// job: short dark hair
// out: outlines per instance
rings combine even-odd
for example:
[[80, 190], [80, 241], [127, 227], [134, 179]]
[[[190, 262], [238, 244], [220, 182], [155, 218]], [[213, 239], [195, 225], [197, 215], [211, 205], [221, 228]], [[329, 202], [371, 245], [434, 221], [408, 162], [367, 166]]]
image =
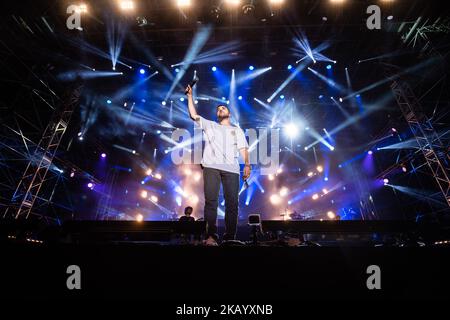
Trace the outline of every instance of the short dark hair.
[[218, 104], [220, 105], [217, 105], [216, 110], [220, 107], [224, 107], [229, 111], [230, 111], [227, 105], [222, 104]]
[[193, 211], [193, 208], [191, 206], [187, 206], [184, 210], [185, 215], [191, 215]]

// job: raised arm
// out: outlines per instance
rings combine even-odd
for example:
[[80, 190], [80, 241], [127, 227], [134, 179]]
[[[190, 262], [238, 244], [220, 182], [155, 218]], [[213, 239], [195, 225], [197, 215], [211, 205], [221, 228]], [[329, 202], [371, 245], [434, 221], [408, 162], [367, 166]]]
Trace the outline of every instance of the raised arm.
[[198, 115], [196, 111], [195, 106], [193, 99], [192, 93], [192, 89], [190, 85], [188, 85], [188, 87], [186, 89], [186, 94], [188, 98], [188, 107], [189, 115], [192, 120], [197, 121], [199, 116]]

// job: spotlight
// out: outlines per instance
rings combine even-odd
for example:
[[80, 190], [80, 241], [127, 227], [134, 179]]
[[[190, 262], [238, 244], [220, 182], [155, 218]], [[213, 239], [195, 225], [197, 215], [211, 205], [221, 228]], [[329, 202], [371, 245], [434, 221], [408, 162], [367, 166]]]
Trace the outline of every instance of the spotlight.
[[180, 69], [179, 68], [175, 68], [175, 72], [178, 73], [180, 72]]
[[177, 0], [177, 3], [178, 7], [183, 8], [185, 8], [191, 6], [191, 1], [189, 0]]
[[93, 189], [94, 185], [94, 184], [90, 182], [90, 184], [89, 182], [87, 186], [89, 187], [87, 188]]
[[292, 65], [288, 65], [287, 69], [290, 70], [293, 68]]
[[136, 221], [138, 222], [142, 222], [143, 220], [143, 215], [141, 214], [137, 214], [136, 217]]
[[339, 99], [339, 102], [343, 103], [341, 102], [343, 102], [343, 98], [341, 96]]
[[157, 203], [158, 201], [158, 197], [157, 197], [153, 195], [150, 197], [150, 199], [151, 201]]
[[407, 172], [407, 168], [404, 166], [402, 166], [402, 171], [406, 173]]
[[277, 205], [280, 204], [281, 200], [280, 196], [278, 194], [274, 194], [270, 196], [270, 201], [273, 205]]
[[156, 173], [158, 174], [155, 174], [155, 178], [159, 180], [163, 179], [162, 178], [162, 175], [160, 173]]
[[358, 94], [357, 93], [356, 98], [360, 98], [360, 94]]
[[281, 174], [283, 171], [283, 170], [281, 167], [277, 169], [277, 174]]
[[322, 173], [323, 171], [323, 167], [319, 165], [320, 166], [316, 166], [318, 167], [316, 168], [319, 173]]
[[146, 175], [149, 176], [152, 174], [152, 170], [150, 167], [148, 170], [147, 168]]
[[316, 200], [320, 197], [319, 196], [317, 193], [313, 195], [312, 198], [314, 200]]
[[184, 102], [185, 98], [184, 100], [184, 97], [181, 97], [180, 100], [182, 102]]
[[105, 102], [107, 102], [107, 104], [111, 104], [113, 102], [109, 99]]
[[83, 136], [79, 136], [78, 139], [79, 141], [83, 141], [84, 139], [84, 137]]
[[289, 191], [287, 187], [282, 187], [280, 190], [279, 194], [282, 198], [283, 197], [287, 196]]
[[184, 173], [185, 175], [190, 176], [192, 174], [192, 170], [190, 168], [186, 168], [184, 171]]
[[314, 175], [314, 173], [312, 172], [310, 172], [306, 175], [309, 177], [315, 176]]
[[197, 204], [199, 201], [199, 199], [197, 195], [193, 195], [189, 197], [189, 199], [193, 204]]
[[322, 95], [318, 95], [320, 96], [317, 98], [321, 99], [325, 96]]
[[162, 101], [162, 105], [165, 106], [167, 104], [166, 101]]
[[217, 67], [214, 66], [210, 69], [214, 72], [217, 71]]
[[145, 70], [141, 68], [139, 71], [141, 75], [142, 73], [142, 75], [145, 74]]
[[129, 11], [134, 10], [135, 6], [133, 1], [129, 0], [120, 0], [119, 2], [119, 6], [121, 10], [125, 11]]
[[332, 67], [330, 64], [326, 66], [326, 69], [330, 70]]
[[252, 66], [249, 66], [249, 70], [252, 71], [254, 70], [254, 66], [250, 65]]
[[327, 217], [330, 219], [335, 219], [336, 217], [335, 213], [332, 211], [328, 211], [327, 213]]
[[238, 6], [241, 2], [240, 0], [225, 0], [225, 2], [227, 5], [234, 6]]
[[87, 5], [85, 4], [81, 4], [77, 6], [76, 12], [79, 13], [87, 13]]
[[384, 185], [387, 185], [389, 183], [389, 179], [385, 178], [384, 180], [383, 178]]
[[328, 181], [329, 179], [330, 178], [326, 177], [325, 176], [324, 181]]
[[254, 3], [248, 3], [250, 4], [245, 4], [242, 8], [244, 15], [248, 15], [253, 12], [254, 12], [255, 8], [256, 7], [252, 4]]
[[322, 190], [322, 191], [324, 195], [328, 194], [328, 190], [325, 188], [323, 189]]
[[282, 99], [285, 99], [285, 97], [286, 96], [282, 95], [281, 94], [280, 99], [284, 100]]
[[372, 155], [373, 153], [372, 149], [371, 151], [370, 149], [368, 152], [369, 155]]
[[274, 175], [273, 174], [269, 174], [268, 177], [269, 181], [273, 181], [274, 179]]
[[331, 150], [332, 151], [336, 150], [335, 149], [335, 147], [332, 146], [328, 148]]
[[242, 100], [244, 98], [242, 96], [238, 96], [238, 100]]
[[279, 5], [284, 3], [284, 0], [269, 0], [269, 3], [272, 5]]
[[146, 197], [147, 199], [148, 193], [146, 190], [145, 190], [141, 191], [141, 192], [140, 196], [145, 199]]
[[298, 132], [299, 131], [297, 126], [291, 122], [284, 127], [284, 130], [288, 137], [293, 138], [295, 138], [297, 136]]
[[102, 153], [101, 156], [102, 158], [106, 158], [106, 153]]

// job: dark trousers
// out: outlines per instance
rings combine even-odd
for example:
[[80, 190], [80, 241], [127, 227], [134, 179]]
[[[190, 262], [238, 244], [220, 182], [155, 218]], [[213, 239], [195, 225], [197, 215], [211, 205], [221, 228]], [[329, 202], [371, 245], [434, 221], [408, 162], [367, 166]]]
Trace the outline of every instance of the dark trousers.
[[224, 240], [231, 240], [235, 239], [238, 219], [238, 204], [239, 182], [239, 174], [234, 173], [211, 168], [204, 167], [203, 169], [205, 202], [204, 215], [207, 227], [207, 237], [211, 236], [217, 239], [217, 216], [218, 202], [220, 187], [220, 183], [222, 183], [225, 202], [225, 223], [226, 231], [224, 235]]

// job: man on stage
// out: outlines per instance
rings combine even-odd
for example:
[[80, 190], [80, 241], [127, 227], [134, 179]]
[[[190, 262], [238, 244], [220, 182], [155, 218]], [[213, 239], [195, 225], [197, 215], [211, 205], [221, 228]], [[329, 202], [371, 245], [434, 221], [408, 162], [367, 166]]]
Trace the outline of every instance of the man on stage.
[[207, 225], [207, 238], [204, 244], [213, 246], [217, 245], [217, 214], [220, 185], [222, 183], [225, 202], [225, 223], [226, 231], [222, 240], [235, 240], [238, 218], [238, 201], [240, 168], [238, 159], [240, 153], [244, 161], [243, 179], [246, 180], [250, 177], [251, 167], [249, 161], [248, 144], [243, 131], [238, 127], [231, 125], [230, 118], [231, 114], [227, 106], [223, 105], [218, 105], [216, 109], [217, 122], [207, 120], [197, 114], [192, 95], [192, 89], [189, 85], [186, 89], [186, 93], [188, 97], [188, 103], [189, 115], [204, 132], [205, 142], [205, 146], [201, 163], [203, 170], [205, 203], [204, 210], [204, 215]]

